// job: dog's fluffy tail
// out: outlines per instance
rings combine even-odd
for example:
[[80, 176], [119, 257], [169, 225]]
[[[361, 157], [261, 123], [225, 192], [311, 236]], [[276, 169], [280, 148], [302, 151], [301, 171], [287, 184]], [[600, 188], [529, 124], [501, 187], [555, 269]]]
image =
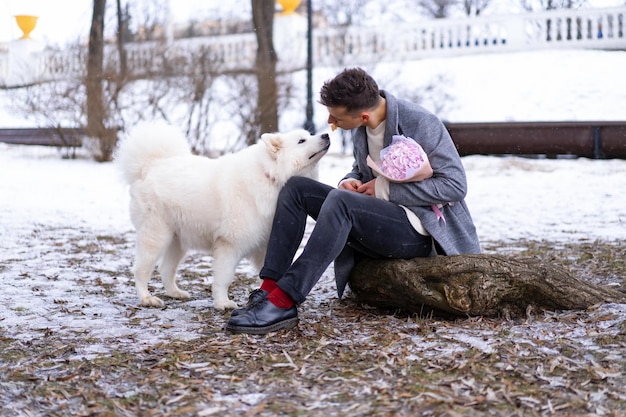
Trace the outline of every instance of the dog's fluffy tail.
[[176, 156], [189, 155], [191, 152], [188, 144], [182, 132], [173, 126], [160, 122], [138, 124], [131, 132], [128, 137], [121, 141], [114, 158], [125, 180], [129, 184], [143, 178], [145, 171], [153, 161], [164, 158]]

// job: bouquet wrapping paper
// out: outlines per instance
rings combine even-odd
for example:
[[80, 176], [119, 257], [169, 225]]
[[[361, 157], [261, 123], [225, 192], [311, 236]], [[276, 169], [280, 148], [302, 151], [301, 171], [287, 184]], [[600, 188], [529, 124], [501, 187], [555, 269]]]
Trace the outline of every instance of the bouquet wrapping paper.
[[376, 164], [370, 156], [367, 157], [367, 164], [371, 168], [379, 175], [381, 175], [393, 182], [412, 182], [421, 181], [432, 176], [433, 172], [427, 155], [421, 146], [414, 140], [401, 135], [393, 135], [391, 145], [381, 150], [380, 155], [380, 165]]

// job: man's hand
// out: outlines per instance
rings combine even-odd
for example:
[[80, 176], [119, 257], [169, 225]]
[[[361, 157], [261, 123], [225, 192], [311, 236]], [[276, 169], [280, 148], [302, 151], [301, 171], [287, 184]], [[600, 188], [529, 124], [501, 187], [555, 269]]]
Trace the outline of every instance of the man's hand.
[[359, 187], [363, 184], [360, 180], [353, 179], [349, 179], [340, 183], [338, 187], [340, 189], [357, 192]]
[[354, 179], [346, 180], [339, 184], [338, 188], [350, 191], [357, 192], [372, 196], [375, 196], [375, 184], [376, 178], [364, 184], [359, 180]]
[[376, 178], [366, 183], [359, 186], [356, 191], [370, 196], [376, 196], [375, 189]]

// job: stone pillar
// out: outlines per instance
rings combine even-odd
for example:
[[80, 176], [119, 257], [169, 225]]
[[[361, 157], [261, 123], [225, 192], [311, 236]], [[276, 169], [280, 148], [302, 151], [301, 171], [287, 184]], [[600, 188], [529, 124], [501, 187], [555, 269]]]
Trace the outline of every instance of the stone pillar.
[[7, 82], [9, 86], [29, 84], [39, 81], [43, 75], [43, 53], [44, 47], [43, 43], [32, 38], [30, 34], [35, 28], [38, 16], [24, 15], [15, 16], [18, 25], [23, 33], [22, 37], [9, 43], [9, 64]]
[[305, 17], [295, 12], [295, 9], [300, 2], [279, 1], [283, 7], [283, 12], [276, 15], [274, 21], [273, 43], [279, 60], [278, 65], [280, 69], [287, 69], [304, 68], [306, 64], [306, 41], [307, 21]]

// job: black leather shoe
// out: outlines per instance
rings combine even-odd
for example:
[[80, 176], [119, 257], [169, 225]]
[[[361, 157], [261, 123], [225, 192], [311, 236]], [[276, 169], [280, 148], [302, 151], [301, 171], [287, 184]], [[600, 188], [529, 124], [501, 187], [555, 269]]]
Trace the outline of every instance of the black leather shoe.
[[256, 289], [250, 293], [247, 304], [243, 308], [235, 309], [231, 312], [231, 317], [234, 317], [243, 314], [251, 309], [255, 305], [259, 302], [267, 297], [269, 293], [266, 290]]
[[226, 330], [234, 333], [263, 334], [285, 328], [292, 328], [298, 323], [297, 310], [295, 306], [285, 309], [277, 307], [265, 298], [243, 314], [231, 317], [226, 326]]

